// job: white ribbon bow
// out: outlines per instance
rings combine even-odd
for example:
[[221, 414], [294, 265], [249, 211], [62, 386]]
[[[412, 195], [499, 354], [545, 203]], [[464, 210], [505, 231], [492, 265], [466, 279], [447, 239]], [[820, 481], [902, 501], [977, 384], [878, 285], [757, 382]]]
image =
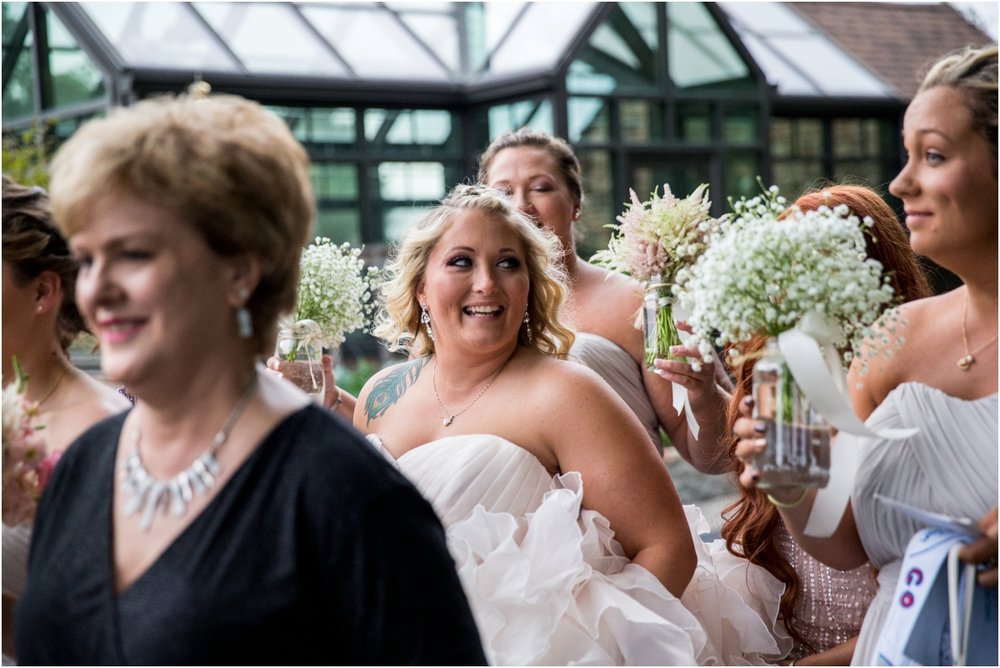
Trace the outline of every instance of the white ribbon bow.
[[320, 385], [321, 376], [317, 378], [317, 367], [322, 372], [322, 364], [317, 364], [316, 350], [322, 354], [323, 336], [322, 329], [313, 319], [303, 319], [295, 322], [284, 320], [280, 323], [279, 344], [279, 351], [282, 358], [289, 356], [294, 346], [295, 353], [305, 352], [310, 374], [310, 379], [314, 387]]
[[826, 487], [818, 490], [809, 519], [804, 531], [807, 535], [825, 537], [832, 534], [844, 513], [853, 487], [859, 461], [858, 437], [872, 437], [895, 440], [907, 438], [917, 433], [918, 429], [889, 429], [878, 431], [869, 430], [853, 411], [847, 396], [847, 384], [839, 354], [834, 344], [840, 331], [828, 316], [813, 312], [805, 315], [795, 327], [778, 335], [778, 345], [795, 381], [819, 413], [838, 431], [835, 447], [831, 447], [830, 478]]

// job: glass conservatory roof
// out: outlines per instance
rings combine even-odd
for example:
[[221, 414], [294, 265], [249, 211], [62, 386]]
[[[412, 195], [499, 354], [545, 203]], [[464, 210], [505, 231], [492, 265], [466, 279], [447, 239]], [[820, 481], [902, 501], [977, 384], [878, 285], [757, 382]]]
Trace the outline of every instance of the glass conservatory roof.
[[[599, 5], [587, 2], [547, 3], [509, 2], [470, 3], [467, 7], [448, 2], [312, 2], [290, 3], [264, 2], [118, 3], [80, 2], [86, 18], [101, 33], [126, 69], [210, 72], [251, 75], [281, 75], [362, 80], [399, 80], [448, 83], [461, 83], [552, 69]], [[462, 42], [471, 45], [463, 55]]]
[[[500, 94], [512, 94], [506, 83], [555, 73], [567, 66], [570, 93], [600, 93], [591, 62], [579, 54], [592, 42], [601, 63], [620, 62], [636, 91], [655, 83], [659, 66], [643, 56], [656, 51], [656, 3], [621, 3], [620, 7], [638, 33], [622, 40], [606, 23], [597, 24], [595, 15], [607, 9], [604, 2], [428, 2], [407, 0], [396, 2], [94, 2], [49, 4], [58, 17], [103, 67], [129, 73], [136, 81], [204, 77], [259, 86], [283, 86], [288, 91], [360, 84], [392, 93], [408, 85], [411, 90], [451, 93], [497, 83]], [[767, 79], [782, 97], [894, 98], [894, 90], [783, 2], [724, 2], [718, 4]], [[668, 3], [670, 76], [678, 87], [698, 87], [747, 75], [743, 61], [719, 31], [702, 26], [711, 19], [702, 3]], [[22, 10], [4, 12], [4, 53], [25, 3], [3, 3]], [[686, 54], [703, 53], [696, 66]], [[5, 106], [10, 81], [5, 73]], [[583, 31], [595, 29], [585, 42]]]
[[776, 85], [780, 96], [853, 97], [895, 98], [894, 90], [829, 39], [824, 32], [805, 20], [784, 3], [774, 2], [723, 2], [718, 4], [725, 11], [741, 40], [764, 73], [769, 83]]

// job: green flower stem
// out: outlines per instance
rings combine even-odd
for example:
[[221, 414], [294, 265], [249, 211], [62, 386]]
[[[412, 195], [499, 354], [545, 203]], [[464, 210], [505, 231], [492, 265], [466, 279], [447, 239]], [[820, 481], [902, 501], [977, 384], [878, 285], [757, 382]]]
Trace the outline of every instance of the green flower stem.
[[795, 386], [795, 382], [787, 363], [782, 362], [780, 375], [781, 379], [780, 388], [781, 397], [780, 408], [780, 421], [785, 424], [792, 425], [794, 420], [795, 408], [793, 403], [796, 399]]
[[646, 354], [646, 362], [648, 367], [653, 367], [653, 361], [658, 358], [671, 360], [682, 359], [669, 351], [671, 347], [682, 343], [681, 339], [672, 314], [672, 307], [668, 304], [659, 308], [656, 318], [657, 343], [655, 349], [647, 349]]

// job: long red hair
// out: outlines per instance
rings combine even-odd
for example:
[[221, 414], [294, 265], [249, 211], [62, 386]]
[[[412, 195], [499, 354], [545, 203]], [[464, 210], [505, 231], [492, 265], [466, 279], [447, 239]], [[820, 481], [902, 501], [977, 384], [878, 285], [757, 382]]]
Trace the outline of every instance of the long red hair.
[[[802, 211], [818, 209], [822, 205], [834, 206], [845, 203], [858, 218], [871, 217], [875, 224], [866, 235], [867, 256], [879, 261], [890, 276], [898, 299], [905, 302], [929, 296], [931, 292], [927, 279], [893, 211], [877, 193], [866, 187], [853, 185], [834, 185], [804, 194], [795, 203]], [[779, 610], [788, 631], [794, 639], [815, 651], [796, 629], [794, 607], [799, 587], [798, 577], [791, 565], [781, 555], [774, 540], [775, 529], [781, 520], [777, 508], [767, 500], [765, 493], [758, 489], [747, 489], [740, 486], [742, 496], [723, 511], [724, 521], [721, 532], [730, 552], [763, 567], [786, 585]], [[737, 369], [732, 398], [727, 410], [729, 433], [740, 415], [739, 408], [742, 401], [752, 390], [753, 355], [748, 355], [748, 359]], [[739, 348], [741, 353], [752, 353], [762, 350], [766, 341], [766, 337], [756, 337]], [[731, 438], [727, 453], [737, 473], [742, 472], [742, 465], [735, 457], [736, 438]]]

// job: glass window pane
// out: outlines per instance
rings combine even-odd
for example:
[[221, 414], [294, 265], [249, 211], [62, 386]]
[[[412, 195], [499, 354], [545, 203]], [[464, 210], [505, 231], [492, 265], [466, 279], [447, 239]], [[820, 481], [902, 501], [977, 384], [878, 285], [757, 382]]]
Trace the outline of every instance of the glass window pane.
[[709, 12], [702, 3], [676, 3], [667, 3], [668, 25], [668, 55], [671, 79], [679, 88], [687, 88], [743, 80], [749, 76], [749, 69]]
[[861, 123], [859, 119], [833, 119], [832, 126], [833, 144], [832, 148], [834, 157], [857, 157], [865, 154]]
[[2, 42], [5, 52], [11, 40], [19, 22], [24, 15], [28, 3], [22, 2], [4, 2], [0, 8], [2, 12]]
[[306, 142], [308, 138], [307, 125], [305, 119], [307, 109], [302, 108], [267, 105], [265, 108], [284, 120], [296, 138], [301, 142]]
[[[460, 65], [458, 34], [455, 17], [449, 13], [436, 14], [407, 12], [401, 10], [400, 17], [443, 62], [454, 71], [459, 71]], [[401, 7], [410, 7], [410, 3], [402, 3]]]
[[758, 140], [758, 112], [756, 108], [748, 107], [737, 108], [731, 107], [725, 110], [723, 121], [723, 139], [730, 144], [756, 144]]
[[611, 153], [606, 150], [584, 150], [578, 152], [585, 195], [585, 199], [580, 218], [575, 225], [575, 238], [578, 252], [582, 258], [590, 258], [598, 249], [606, 248], [612, 231], [604, 226], [612, 223], [619, 212], [613, 196]]
[[311, 177], [316, 198], [320, 200], [341, 200], [356, 201], [359, 194], [357, 168], [354, 163], [313, 163], [311, 167]]
[[881, 166], [878, 160], [874, 159], [844, 160], [837, 161], [834, 167], [834, 180], [838, 182], [859, 183], [874, 188], [884, 186], [886, 180], [883, 176]]
[[798, 119], [796, 123], [793, 155], [800, 157], [821, 157], [823, 154], [823, 131], [822, 122], [817, 119]]
[[356, 140], [356, 113], [354, 109], [348, 108], [316, 108], [309, 110], [309, 138], [311, 142], [332, 144], [353, 145]]
[[336, 244], [347, 242], [359, 247], [361, 243], [360, 226], [360, 216], [356, 207], [338, 208], [320, 203], [317, 210], [316, 231], [316, 236], [322, 236], [330, 238]]
[[574, 60], [568, 70], [566, 80], [567, 89], [568, 93], [606, 95], [615, 91], [617, 84], [615, 77], [611, 75], [600, 71], [590, 64], [582, 60]]
[[604, 142], [610, 139], [610, 119], [606, 101], [600, 98], [578, 97], [571, 97], [568, 101], [567, 109], [568, 113], [569, 139], [570, 143], [585, 142]]
[[408, 228], [413, 224], [426, 212], [426, 208], [414, 206], [389, 206], [383, 208], [382, 221], [382, 227], [385, 241], [390, 242], [399, 240]]
[[201, 2], [193, 5], [212, 26], [250, 71], [325, 76], [344, 76], [347, 72], [341, 61], [335, 57], [290, 6], [283, 4], [232, 2]]
[[712, 140], [711, 105], [707, 103], [695, 102], [687, 102], [677, 104], [676, 115], [676, 136], [679, 141], [690, 143], [707, 143]]
[[301, 11], [333, 46], [358, 76], [364, 78], [435, 80], [439, 81], [450, 79], [450, 74], [404, 27], [392, 13], [371, 5], [320, 6], [306, 3], [301, 6]]
[[610, 9], [608, 18], [595, 30], [585, 48], [571, 65], [567, 77], [567, 90], [572, 93], [591, 93], [606, 94], [614, 91], [637, 92], [652, 92], [658, 90], [657, 63], [658, 46], [655, 9], [648, 3], [636, 3], [630, 10], [625, 10], [626, 5], [616, 4]]
[[54, 99], [53, 106], [58, 108], [76, 103], [103, 98], [105, 88], [102, 74], [53, 12], [46, 12], [49, 46], [49, 63], [52, 79]]
[[379, 195], [381, 199], [410, 202], [417, 200], [437, 200], [442, 198], [446, 191], [445, 168], [441, 162], [382, 162], [378, 167]]
[[[728, 153], [725, 161], [724, 190], [725, 195], [737, 198], [744, 196], [750, 197], [759, 194], [759, 186], [756, 179], [761, 172], [761, 162], [759, 153], [755, 151], [750, 152], [744, 151], [733, 151]], [[717, 194], [713, 199], [724, 199]]]
[[[591, 14], [599, 9], [599, 5], [585, 2], [532, 2], [517, 20], [509, 34], [505, 36], [489, 58], [489, 68], [492, 73], [503, 74], [517, 71], [547, 69], [553, 67], [564, 54], [570, 44]], [[503, 3], [486, 3], [490, 6]]]
[[772, 118], [770, 128], [770, 147], [772, 156], [776, 158], [789, 157], [792, 153], [792, 137], [793, 129], [791, 120], [780, 118]]
[[445, 146], [453, 143], [452, 120], [451, 112], [440, 110], [401, 110], [369, 109], [365, 112], [365, 132], [367, 140], [376, 144]]
[[2, 111], [4, 119], [9, 121], [16, 118], [31, 116], [34, 112], [34, 66], [32, 56], [33, 35], [29, 31], [26, 37], [24, 46], [21, 50], [6, 86], [3, 91], [2, 102]]
[[620, 127], [622, 140], [628, 143], [644, 143], [663, 139], [663, 116], [659, 102], [647, 100], [622, 100], [619, 104]]
[[823, 174], [823, 169], [821, 160], [800, 159], [776, 162], [771, 166], [775, 185], [779, 187], [784, 196], [792, 201], [812, 187]]
[[542, 100], [526, 100], [508, 104], [492, 106], [488, 110], [489, 136], [491, 141], [505, 132], [523, 127], [528, 127], [552, 134], [554, 130], [551, 102], [547, 99]]
[[155, 2], [151, 3], [105, 3], [89, 2], [80, 4], [130, 67], [140, 66], [158, 69], [239, 72], [239, 66], [195, 15], [193, 9], [185, 3]]

